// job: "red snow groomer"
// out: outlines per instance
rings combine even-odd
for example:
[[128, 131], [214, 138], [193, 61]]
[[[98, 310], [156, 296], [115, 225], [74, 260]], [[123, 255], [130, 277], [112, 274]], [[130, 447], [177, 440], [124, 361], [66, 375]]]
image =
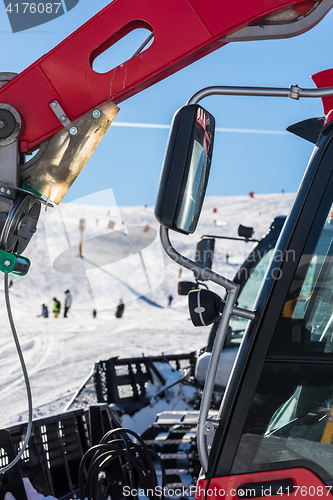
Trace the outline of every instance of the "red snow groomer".
[[[218, 318], [219, 323], [207, 373], [197, 425], [197, 442], [201, 471], [195, 494], [197, 499], [260, 498], [271, 496], [306, 498], [331, 497], [333, 484], [332, 450], [333, 360], [332, 269], [333, 235], [331, 222], [333, 183], [332, 115], [333, 101], [333, 69], [313, 76], [318, 89], [284, 88], [214, 87], [200, 91], [175, 115], [158, 196], [156, 215], [162, 226], [161, 241], [169, 256], [181, 265], [222, 286], [226, 293], [223, 299], [202, 289], [192, 291], [189, 296], [190, 312], [194, 325], [207, 325]], [[28, 273], [29, 261], [22, 255], [36, 229], [41, 204], [59, 203], [81, 170], [118, 111], [117, 104], [229, 42], [288, 37], [300, 34], [316, 25], [332, 7], [333, 0], [311, 1], [272, 0], [229, 2], [218, 0], [162, 0], [154, 3], [150, 0], [115, 0], [69, 37], [17, 76], [3, 74], [0, 98], [0, 268], [5, 274], [5, 293], [8, 300], [8, 273]], [[283, 227], [274, 255], [280, 258], [271, 260], [254, 307], [250, 309], [236, 305], [240, 285], [182, 256], [171, 245], [168, 230], [175, 230], [185, 235], [195, 231], [207, 185], [214, 138], [214, 117], [198, 104], [201, 99], [211, 94], [300, 98], [323, 97], [325, 117], [294, 125], [291, 131], [315, 143], [315, 148], [291, 211]], [[158, 483], [152, 457], [159, 461], [163, 477], [163, 466], [158, 455], [148, 450], [140, 437], [128, 430], [111, 428], [119, 424], [100, 411], [96, 420], [90, 411], [89, 426], [83, 412], [55, 417], [32, 425], [31, 397], [29, 399], [29, 423], [3, 433], [1, 464], [0, 495], [11, 492], [20, 500], [26, 497], [21, 479], [27, 476], [35, 488], [64, 499], [79, 494], [81, 498], [96, 498], [99, 488], [113, 499], [144, 494], [150, 498], [160, 498], [163, 484]], [[248, 324], [217, 415], [211, 418], [209, 412], [219, 360], [231, 317], [245, 319]], [[142, 46], [132, 58], [103, 75], [94, 72], [91, 65], [96, 57], [131, 31], [140, 27], [148, 29], [155, 36], [152, 45], [142, 53]], [[85, 450], [95, 443], [97, 435], [101, 442], [86, 453], [78, 465]], [[28, 162], [25, 155], [36, 150], [37, 154]], [[111, 429], [102, 438], [96, 428], [106, 430]], [[292, 251], [293, 259], [285, 259]]]

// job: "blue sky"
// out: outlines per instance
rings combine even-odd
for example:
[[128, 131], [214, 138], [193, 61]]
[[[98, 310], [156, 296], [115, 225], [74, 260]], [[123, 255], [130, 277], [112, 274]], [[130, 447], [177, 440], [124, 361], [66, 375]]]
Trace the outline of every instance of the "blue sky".
[[[203, 87], [214, 85], [232, 85], [286, 87], [293, 83], [303, 87], [314, 87], [309, 75], [333, 66], [333, 58], [330, 54], [333, 14], [332, 10], [314, 29], [298, 37], [282, 40], [258, 42], [241, 42], [230, 44], [150, 88], [120, 104], [120, 111], [101, 143], [63, 200], [68, 202], [103, 189], [112, 188], [118, 205], [150, 205], [154, 203], [170, 125], [174, 112], [186, 102], [190, 96]], [[288, 125], [323, 113], [320, 99], [302, 99], [298, 101], [282, 98], [210, 97], [200, 103], [214, 115], [217, 128], [240, 130], [236, 132], [223, 131], [216, 134], [211, 175], [207, 192], [211, 196], [248, 194], [251, 190], [256, 193], [293, 192], [297, 190], [313, 148], [311, 144], [288, 133], [282, 133]], [[1, 71], [20, 72], [59, 43], [82, 24], [108, 4], [107, 0], [80, 0], [78, 5], [61, 17], [41, 26], [13, 34], [3, 4], [0, 4]], [[105, 53], [96, 63], [96, 68], [105, 71], [130, 58], [145, 36], [140, 30], [113, 47], [112, 54]]]

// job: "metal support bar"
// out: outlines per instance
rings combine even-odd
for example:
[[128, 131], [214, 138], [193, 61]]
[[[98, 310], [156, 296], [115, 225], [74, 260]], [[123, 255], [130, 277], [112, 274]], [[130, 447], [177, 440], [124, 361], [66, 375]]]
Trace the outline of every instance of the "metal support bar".
[[[160, 230], [160, 236], [162, 245], [165, 251], [170, 258], [182, 266], [194, 272], [196, 272], [206, 279], [212, 281], [228, 290], [236, 290], [237, 294], [238, 294], [239, 285], [191, 260], [177, 252], [170, 242], [169, 235], [169, 230], [161, 225]], [[241, 308], [233, 307], [231, 314], [240, 317], [253, 321], [255, 318], [255, 312]]]
[[196, 104], [206, 97], [213, 95], [249, 96], [274, 97], [287, 97], [298, 100], [300, 97], [315, 98], [319, 98], [333, 96], [333, 87], [329, 87], [320, 89], [303, 89], [297, 86], [292, 85], [288, 88], [252, 87], [228, 86], [217, 86], [207, 87], [199, 91], [195, 94], [187, 101], [186, 105]]
[[165, 251], [169, 257], [180, 265], [194, 272], [198, 272], [200, 276], [208, 280], [212, 281], [228, 290], [236, 290], [238, 293], [239, 285], [228, 279], [218, 274], [183, 256], [173, 248], [169, 238], [169, 230], [161, 225], [160, 227], [160, 236], [162, 245]]
[[216, 374], [221, 354], [227, 333], [228, 326], [231, 314], [235, 304], [238, 290], [230, 290], [228, 294], [220, 323], [219, 331], [219, 335], [216, 336], [207, 372], [198, 420], [197, 433], [197, 442], [199, 458], [204, 472], [207, 472], [208, 468], [208, 456], [206, 427], [214, 386]]
[[258, 243], [260, 240], [255, 239], [251, 238], [246, 238], [230, 237], [215, 235], [204, 235], [200, 237], [202, 238], [200, 239], [209, 238], [222, 239], [239, 241], [250, 242], [254, 242]]
[[[160, 232], [160, 236], [162, 245], [167, 254], [170, 258], [184, 267], [192, 271], [199, 271], [203, 277], [220, 285], [228, 291], [219, 327], [219, 334], [216, 336], [207, 372], [197, 425], [197, 443], [200, 462], [204, 471], [207, 472], [208, 466], [208, 440], [210, 444], [214, 436], [215, 428], [214, 422], [208, 422], [208, 415], [215, 382], [216, 374], [221, 354], [227, 333], [228, 326], [231, 315], [236, 315], [251, 320], [255, 320], [255, 312], [235, 307], [236, 300], [240, 286], [224, 277], [198, 264], [183, 256], [173, 248], [169, 238], [169, 230], [161, 225]], [[207, 434], [207, 423], [213, 427], [213, 432]]]
[[254, 321], [256, 317], [256, 313], [253, 311], [248, 310], [243, 308], [235, 307], [232, 310], [232, 311], [231, 315], [239, 317], [252, 321]]

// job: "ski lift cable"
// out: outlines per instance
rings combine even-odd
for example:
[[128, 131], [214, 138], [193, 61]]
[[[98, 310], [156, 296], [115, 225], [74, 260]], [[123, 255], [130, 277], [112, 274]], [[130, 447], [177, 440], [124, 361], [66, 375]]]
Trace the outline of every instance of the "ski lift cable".
[[4, 473], [11, 469], [21, 458], [28, 444], [31, 435], [32, 427], [32, 416], [33, 411], [32, 404], [32, 398], [30, 384], [26, 366], [16, 330], [12, 314], [9, 297], [8, 278], [7, 272], [4, 276], [4, 280], [5, 298], [7, 310], [8, 317], [12, 332], [21, 365], [25, 382], [27, 392], [28, 406], [28, 425], [25, 439], [22, 445], [21, 449], [15, 458], [8, 464], [4, 467], [0, 468], [0, 474]]

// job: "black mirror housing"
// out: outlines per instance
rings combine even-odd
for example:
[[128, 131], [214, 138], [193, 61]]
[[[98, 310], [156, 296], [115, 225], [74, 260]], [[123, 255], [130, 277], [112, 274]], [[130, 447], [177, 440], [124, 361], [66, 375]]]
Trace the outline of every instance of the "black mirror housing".
[[240, 224], [238, 228], [238, 235], [241, 237], [245, 237], [243, 238], [248, 239], [252, 238], [254, 231], [253, 227], [250, 227], [244, 226]]
[[181, 296], [188, 295], [190, 291], [198, 289], [198, 286], [196, 282], [186, 281], [180, 281], [178, 284], [178, 295], [183, 295]]
[[224, 306], [224, 302], [219, 295], [209, 290], [203, 289], [198, 289], [190, 292], [188, 296], [190, 316], [194, 326], [207, 326], [215, 322], [219, 317], [223, 310]]
[[195, 231], [200, 214], [206, 190], [211, 163], [214, 137], [215, 123], [214, 117], [199, 105], [188, 105], [178, 110], [174, 116], [168, 141], [155, 207], [155, 216], [159, 223], [167, 228], [185, 234], [189, 234]]

